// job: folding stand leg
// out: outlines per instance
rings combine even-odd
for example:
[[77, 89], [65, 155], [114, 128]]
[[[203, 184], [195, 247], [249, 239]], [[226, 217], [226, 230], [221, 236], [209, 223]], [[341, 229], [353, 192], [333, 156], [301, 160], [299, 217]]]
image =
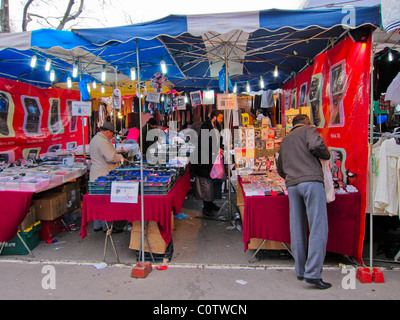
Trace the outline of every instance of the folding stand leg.
[[400, 257], [400, 250], [396, 255], [394, 259], [394, 261], [398, 261]]
[[29, 248], [23, 239], [18, 232], [17, 235], [18, 236], [20, 240], [28, 251], [32, 256], [33, 258], [34, 256], [34, 255]]
[[253, 262], [253, 258], [254, 258], [261, 248], [266, 242], [268, 240], [264, 239], [263, 239], [262, 243], [261, 243], [252, 256], [249, 260], [250, 263]]
[[4, 241], [1, 246], [0, 251], [0, 255], [2, 252], [6, 242]]
[[107, 228], [105, 240], [104, 250], [103, 261], [105, 261], [106, 252], [108, 237], [109, 237], [118, 263], [120, 263], [119, 257], [113, 241], [111, 233], [112, 233], [113, 225], [113, 221], [111, 224], [111, 229], [109, 226], [107, 221], [105, 222], [107, 227]]

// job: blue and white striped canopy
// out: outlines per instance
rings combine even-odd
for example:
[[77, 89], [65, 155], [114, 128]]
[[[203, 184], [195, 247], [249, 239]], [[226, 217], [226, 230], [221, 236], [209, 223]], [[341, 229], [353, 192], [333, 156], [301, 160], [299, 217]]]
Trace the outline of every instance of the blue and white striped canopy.
[[[72, 65], [79, 61], [81, 73], [100, 81], [101, 69], [105, 66], [109, 72], [107, 81], [111, 82], [128, 78], [132, 66], [137, 67], [136, 53], [139, 49], [139, 61], [142, 80], [150, 80], [160, 69], [160, 61], [164, 59], [168, 68], [167, 78], [179, 89], [218, 88], [218, 73], [227, 61], [231, 82], [244, 86], [248, 81], [252, 84], [258, 83], [261, 75], [269, 88], [274, 89], [310, 63], [316, 55], [346, 35], [350, 30], [362, 27], [369, 28], [380, 27], [381, 23], [380, 5], [368, 7], [356, 7], [351, 10], [334, 9], [318, 10], [280, 10], [276, 9], [250, 12], [198, 15], [171, 15], [158, 20], [131, 25], [107, 28], [77, 29], [72, 31], [46, 30], [0, 35], [0, 76], [12, 78], [40, 85], [47, 86], [51, 84], [43, 67], [47, 58], [51, 58], [57, 82], [65, 82], [67, 77], [71, 76]], [[31, 55], [37, 55], [39, 65], [32, 70], [30, 63]], [[274, 77], [273, 72], [278, 67], [279, 77]]]

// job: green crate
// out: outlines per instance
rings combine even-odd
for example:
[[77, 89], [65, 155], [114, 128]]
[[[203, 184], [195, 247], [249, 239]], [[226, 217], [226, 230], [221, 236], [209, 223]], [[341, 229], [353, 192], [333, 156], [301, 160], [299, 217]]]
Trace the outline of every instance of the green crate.
[[[38, 221], [23, 231], [19, 231], [19, 234], [26, 244], [31, 251], [39, 244], [39, 231], [41, 227], [40, 221]], [[29, 252], [21, 241], [21, 239], [17, 236], [5, 243], [1, 255], [25, 255], [29, 254]], [[3, 244], [4, 243], [0, 243], [0, 250]]]

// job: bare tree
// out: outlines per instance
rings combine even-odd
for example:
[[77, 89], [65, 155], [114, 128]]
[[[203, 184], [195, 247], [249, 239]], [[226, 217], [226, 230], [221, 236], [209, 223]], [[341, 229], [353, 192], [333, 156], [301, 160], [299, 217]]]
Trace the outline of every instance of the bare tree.
[[9, 9], [8, 0], [2, 0], [1, 3], [1, 32], [4, 33], [8, 33], [10, 32], [9, 15]]
[[[49, 5], [54, 1], [34, 0], [28, 0], [25, 4], [23, 13], [22, 30], [26, 32], [28, 23], [32, 21], [32, 18], [36, 18], [41, 23], [45, 22], [47, 26], [49, 25], [54, 28], [61, 30], [65, 28], [67, 23], [72, 21], [76, 19], [80, 16], [83, 11], [84, 5], [84, 0], [69, 0], [64, 12], [64, 15], [60, 17], [56, 17], [44, 16], [40, 14], [31, 12], [29, 10], [31, 6], [36, 3], [39, 4], [39, 1], [43, 5]], [[53, 25], [53, 20], [55, 20], [57, 25]], [[76, 2], [79, 5], [74, 6]], [[73, 8], [77, 8], [74, 11]]]

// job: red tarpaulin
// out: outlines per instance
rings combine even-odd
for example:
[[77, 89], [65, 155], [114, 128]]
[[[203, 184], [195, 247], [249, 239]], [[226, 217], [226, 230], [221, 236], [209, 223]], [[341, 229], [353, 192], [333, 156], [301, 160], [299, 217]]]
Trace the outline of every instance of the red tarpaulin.
[[[39, 88], [32, 85], [16, 81], [0, 78], [0, 156], [11, 162], [22, 158], [26, 158], [40, 154], [54, 151], [61, 148], [66, 149], [75, 147], [83, 144], [82, 131], [82, 124], [81, 117], [71, 116], [71, 107], [72, 101], [80, 101], [80, 92], [75, 90], [70, 90], [58, 88]], [[86, 125], [85, 132], [89, 128]], [[87, 133], [85, 135], [87, 141]]]
[[356, 177], [348, 181], [353, 185], [361, 192], [360, 229], [358, 234], [353, 235], [358, 238], [358, 254], [356, 258], [361, 262], [365, 228], [366, 195], [368, 160], [368, 135], [370, 88], [370, 70], [371, 42], [370, 38], [366, 43], [354, 42], [349, 36], [328, 51], [317, 56], [312, 66], [307, 68], [282, 87], [282, 109], [297, 108], [304, 106], [311, 106], [311, 120], [317, 127], [326, 144], [331, 149], [331, 168], [340, 177], [346, 177], [346, 170], [350, 170]]

